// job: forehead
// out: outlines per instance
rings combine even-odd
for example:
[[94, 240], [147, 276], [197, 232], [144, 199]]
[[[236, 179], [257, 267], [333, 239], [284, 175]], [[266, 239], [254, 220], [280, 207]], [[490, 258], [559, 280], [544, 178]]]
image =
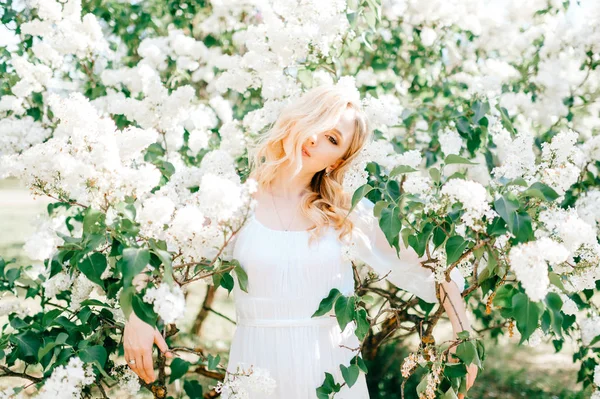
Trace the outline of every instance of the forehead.
[[352, 107], [347, 107], [340, 117], [337, 124], [335, 125], [335, 129], [343, 136], [343, 140], [347, 142], [349, 141], [354, 133], [355, 125], [355, 111]]

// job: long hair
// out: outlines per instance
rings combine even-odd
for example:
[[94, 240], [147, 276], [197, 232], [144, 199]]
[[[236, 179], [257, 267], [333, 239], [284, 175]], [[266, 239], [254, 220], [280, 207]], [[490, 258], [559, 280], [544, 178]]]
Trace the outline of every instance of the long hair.
[[323, 85], [311, 89], [283, 109], [275, 122], [266, 134], [249, 146], [250, 177], [257, 181], [259, 189], [267, 188], [282, 169], [281, 165], [295, 165], [294, 176], [302, 169], [302, 144], [312, 135], [333, 129], [346, 108], [351, 107], [355, 112], [354, 130], [349, 148], [342, 157], [343, 162], [326, 177], [325, 170], [315, 173], [310, 184], [310, 191], [304, 194], [300, 201], [302, 214], [314, 223], [315, 229], [311, 230], [311, 241], [321, 235], [324, 227], [331, 226], [338, 230], [340, 239], [352, 231], [353, 223], [346, 217], [351, 205], [351, 193], [344, 192], [342, 184], [344, 176], [352, 161], [365, 144], [370, 135], [368, 121], [358, 101], [347, 94], [344, 89], [331, 85]]

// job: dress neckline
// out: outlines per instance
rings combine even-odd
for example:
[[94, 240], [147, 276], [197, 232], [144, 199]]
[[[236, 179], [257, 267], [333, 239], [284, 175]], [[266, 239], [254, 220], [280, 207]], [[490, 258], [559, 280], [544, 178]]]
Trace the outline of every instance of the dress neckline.
[[282, 234], [293, 233], [297, 234], [299, 233], [310, 234], [310, 232], [314, 230], [314, 228], [310, 229], [300, 230], [278, 230], [268, 227], [261, 222], [256, 217], [255, 213], [252, 213], [251, 218], [256, 224], [265, 230], [273, 232]]

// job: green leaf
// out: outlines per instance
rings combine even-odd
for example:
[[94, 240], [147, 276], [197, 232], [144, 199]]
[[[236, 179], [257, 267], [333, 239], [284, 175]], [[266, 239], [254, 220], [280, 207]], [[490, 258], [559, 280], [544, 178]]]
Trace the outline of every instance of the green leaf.
[[511, 231], [515, 236], [516, 240], [521, 243], [530, 241], [534, 239], [532, 224], [532, 220], [527, 212], [522, 211], [514, 214], [513, 217], [513, 225]]
[[350, 323], [354, 317], [355, 313], [355, 298], [356, 297], [352, 296], [348, 298], [342, 295], [340, 295], [334, 304], [336, 317], [341, 330], [344, 331], [348, 323]]
[[153, 252], [161, 261], [164, 267], [163, 280], [165, 282], [170, 286], [172, 286], [174, 281], [173, 280], [173, 274], [171, 254], [168, 251], [157, 248], [153, 248]]
[[322, 299], [317, 310], [311, 317], [315, 317], [322, 316], [329, 312], [332, 309], [333, 305], [341, 294], [339, 290], [333, 287], [326, 298]]
[[529, 188], [522, 193], [523, 196], [535, 197], [545, 201], [553, 201], [559, 197], [555, 190], [548, 186], [539, 182], [537, 182], [532, 184]]
[[542, 313], [542, 305], [538, 303], [530, 301], [529, 297], [523, 293], [518, 293], [513, 296], [513, 301], [512, 306], [514, 310], [514, 317], [517, 323], [517, 328], [521, 334], [521, 339], [519, 344], [521, 344], [530, 337], [537, 327]]
[[447, 240], [446, 245], [447, 261], [447, 265], [450, 265], [455, 262], [460, 258], [468, 244], [468, 242], [464, 240], [461, 236], [452, 236]]
[[357, 327], [355, 331], [356, 336], [362, 341], [368, 332], [370, 328], [370, 324], [367, 317], [367, 312], [364, 308], [360, 308], [356, 313], [356, 317]]
[[343, 366], [345, 365], [340, 364], [340, 366], [341, 372], [345, 382], [346, 382], [349, 387], [353, 386], [357, 380], [360, 373], [360, 369], [359, 368], [356, 364], [352, 364], [348, 367]]
[[488, 102], [487, 101], [481, 102], [482, 101], [477, 101], [473, 104], [472, 108], [474, 115], [472, 118], [473, 123], [477, 124], [489, 111], [490, 110], [490, 106]]
[[476, 344], [471, 340], [460, 343], [456, 350], [456, 356], [462, 360], [466, 365], [475, 364], [480, 368], [482, 368], [482, 365], [478, 355]]
[[221, 275], [220, 286], [228, 290], [229, 294], [231, 292], [234, 286], [234, 280], [230, 273], [224, 273], [222, 274]]
[[384, 233], [389, 244], [393, 247], [398, 247], [398, 239], [399, 235], [402, 225], [400, 217], [400, 211], [398, 207], [394, 206], [391, 210], [387, 208], [382, 209], [381, 216], [379, 220], [379, 225], [381, 229]]
[[221, 361], [220, 355], [218, 355], [215, 357], [214, 358], [212, 354], [208, 354], [207, 361], [208, 359], [208, 363], [207, 368], [210, 370], [217, 370], [217, 366], [219, 365], [220, 359]]
[[413, 248], [420, 258], [425, 252], [427, 243], [431, 234], [433, 230], [434, 226], [433, 224], [428, 222], [423, 227], [422, 231], [417, 233], [416, 235], [410, 236], [408, 237], [408, 241], [409, 245]]
[[40, 336], [36, 334], [31, 331], [27, 331], [16, 335], [11, 335], [9, 339], [17, 348], [17, 357], [29, 363], [36, 363], [38, 359], [37, 360], [37, 356], [42, 342]]
[[441, 397], [440, 395], [440, 399], [458, 399], [458, 397], [453, 388], [451, 386]]
[[84, 235], [85, 236], [93, 234], [102, 234], [106, 231], [105, 220], [105, 214], [98, 210], [94, 209], [90, 207], [86, 209], [83, 221], [83, 225], [82, 227]]
[[173, 359], [170, 366], [171, 372], [169, 383], [172, 383], [186, 374], [190, 366], [190, 363], [180, 358], [177, 357]]
[[508, 226], [510, 231], [513, 232], [514, 225], [515, 221], [514, 216], [519, 207], [519, 205], [516, 201], [512, 200], [505, 196], [503, 196], [494, 201], [494, 207], [496, 211], [500, 216], [505, 221]]
[[84, 348], [79, 352], [79, 356], [83, 362], [88, 363], [93, 363], [95, 359], [101, 366], [101, 368], [104, 368], [108, 355], [106, 349], [101, 345], [96, 345], [94, 346], [89, 346]]
[[136, 292], [135, 287], [129, 287], [123, 289], [119, 297], [119, 302], [122, 310], [127, 321], [130, 315], [133, 310], [132, 305], [133, 297]]
[[196, 380], [185, 380], [184, 383], [184, 389], [186, 393], [189, 397], [191, 399], [202, 399], [203, 397], [203, 392], [202, 385]]
[[546, 304], [549, 311], [551, 325], [554, 331], [558, 337], [563, 338], [562, 332], [562, 328], [563, 318], [561, 311], [563, 304], [563, 302], [559, 294], [552, 292], [547, 294], [545, 300]]
[[335, 382], [334, 378], [333, 378], [332, 374], [325, 372], [326, 377], [322, 385], [317, 388], [316, 392], [319, 399], [329, 399], [329, 394], [336, 392], [339, 392], [341, 388], [341, 384]]
[[519, 291], [512, 285], [508, 284], [504, 284], [497, 289], [493, 301], [492, 300], [493, 305], [498, 307], [512, 309], [513, 303], [513, 298]]
[[441, 178], [441, 174], [439, 169], [434, 167], [433, 167], [429, 169], [429, 173], [431, 177], [434, 182], [440, 182]]
[[248, 276], [245, 270], [238, 264], [237, 264], [234, 269], [236, 276], [238, 280], [238, 284], [241, 290], [247, 293], [248, 293]]
[[466, 375], [467, 373], [466, 365], [463, 363], [446, 363], [444, 369], [444, 374], [449, 378], [459, 378]]
[[400, 165], [393, 168], [389, 175], [389, 178], [391, 178], [401, 174], [410, 173], [417, 171], [417, 169], [411, 167], [406, 165]]
[[499, 103], [498, 105], [497, 103], [496, 108], [500, 113], [501, 115], [501, 121], [504, 127], [513, 135], [517, 134], [516, 133], [507, 111], [504, 107], [500, 107]]
[[92, 254], [87, 256], [86, 256], [78, 262], [78, 268], [89, 280], [103, 287], [104, 287], [104, 282], [101, 278], [102, 273], [106, 270], [107, 264], [106, 257], [100, 253], [96, 252]]
[[42, 358], [58, 345], [61, 345], [65, 343], [69, 336], [69, 335], [63, 332], [61, 332], [55, 337], [54, 341], [50, 342], [46, 345], [38, 350], [38, 359]]
[[125, 289], [130, 286], [134, 277], [141, 272], [148, 264], [150, 260], [150, 254], [149, 250], [145, 249], [137, 248], [125, 248], [123, 251], [124, 268], [123, 269], [123, 285]]
[[374, 189], [373, 187], [368, 184], [365, 184], [357, 189], [354, 193], [352, 199], [350, 212], [352, 211], [362, 198], [364, 198], [368, 193]]
[[460, 164], [477, 165], [478, 163], [473, 162], [463, 157], [459, 156], [455, 154], [451, 154], [446, 157], [444, 161], [446, 165], [451, 164]]
[[139, 294], [135, 294], [132, 298], [132, 307], [137, 317], [151, 326], [155, 328], [158, 317], [154, 311], [151, 305], [143, 301]]

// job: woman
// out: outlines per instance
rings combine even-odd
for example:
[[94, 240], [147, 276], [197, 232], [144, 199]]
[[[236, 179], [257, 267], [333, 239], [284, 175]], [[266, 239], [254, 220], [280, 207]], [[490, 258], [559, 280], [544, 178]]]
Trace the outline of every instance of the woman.
[[[432, 303], [437, 301], [432, 273], [420, 265], [420, 259], [413, 250], [402, 245], [399, 259], [394, 248], [390, 247], [372, 211], [373, 203], [364, 198], [347, 218], [351, 195], [343, 191], [342, 182], [349, 165], [370, 137], [367, 122], [358, 102], [336, 86], [321, 86], [311, 90], [283, 110], [268, 134], [250, 150], [252, 171], [251, 177], [257, 181], [256, 206], [248, 223], [238, 232], [230, 248], [248, 274], [248, 293], [234, 287], [237, 325], [230, 352], [228, 371], [235, 372], [238, 365], [251, 365], [268, 370], [278, 384], [273, 399], [304, 399], [316, 397], [316, 388], [323, 383], [326, 371], [333, 374], [337, 382], [342, 382], [339, 364], [347, 365], [357, 353], [350, 350], [359, 346], [352, 322], [342, 332], [333, 314], [317, 317], [311, 317], [333, 287], [345, 295], [352, 295], [354, 287], [352, 267], [344, 251], [361, 259], [394, 284]], [[124, 332], [125, 357], [136, 361], [132, 369], [147, 381], [154, 381], [151, 352], [153, 342], [170, 356], [165, 342], [157, 331], [141, 321], [132, 313]], [[455, 268], [451, 274], [452, 282], [441, 284], [454, 306], [446, 300], [443, 305], [448, 313], [455, 333], [469, 328], [461, 293], [465, 281]], [[350, 389], [345, 385], [336, 397], [342, 399], [362, 399], [369, 398], [364, 373]], [[467, 386], [471, 387], [477, 369], [470, 366]]]

